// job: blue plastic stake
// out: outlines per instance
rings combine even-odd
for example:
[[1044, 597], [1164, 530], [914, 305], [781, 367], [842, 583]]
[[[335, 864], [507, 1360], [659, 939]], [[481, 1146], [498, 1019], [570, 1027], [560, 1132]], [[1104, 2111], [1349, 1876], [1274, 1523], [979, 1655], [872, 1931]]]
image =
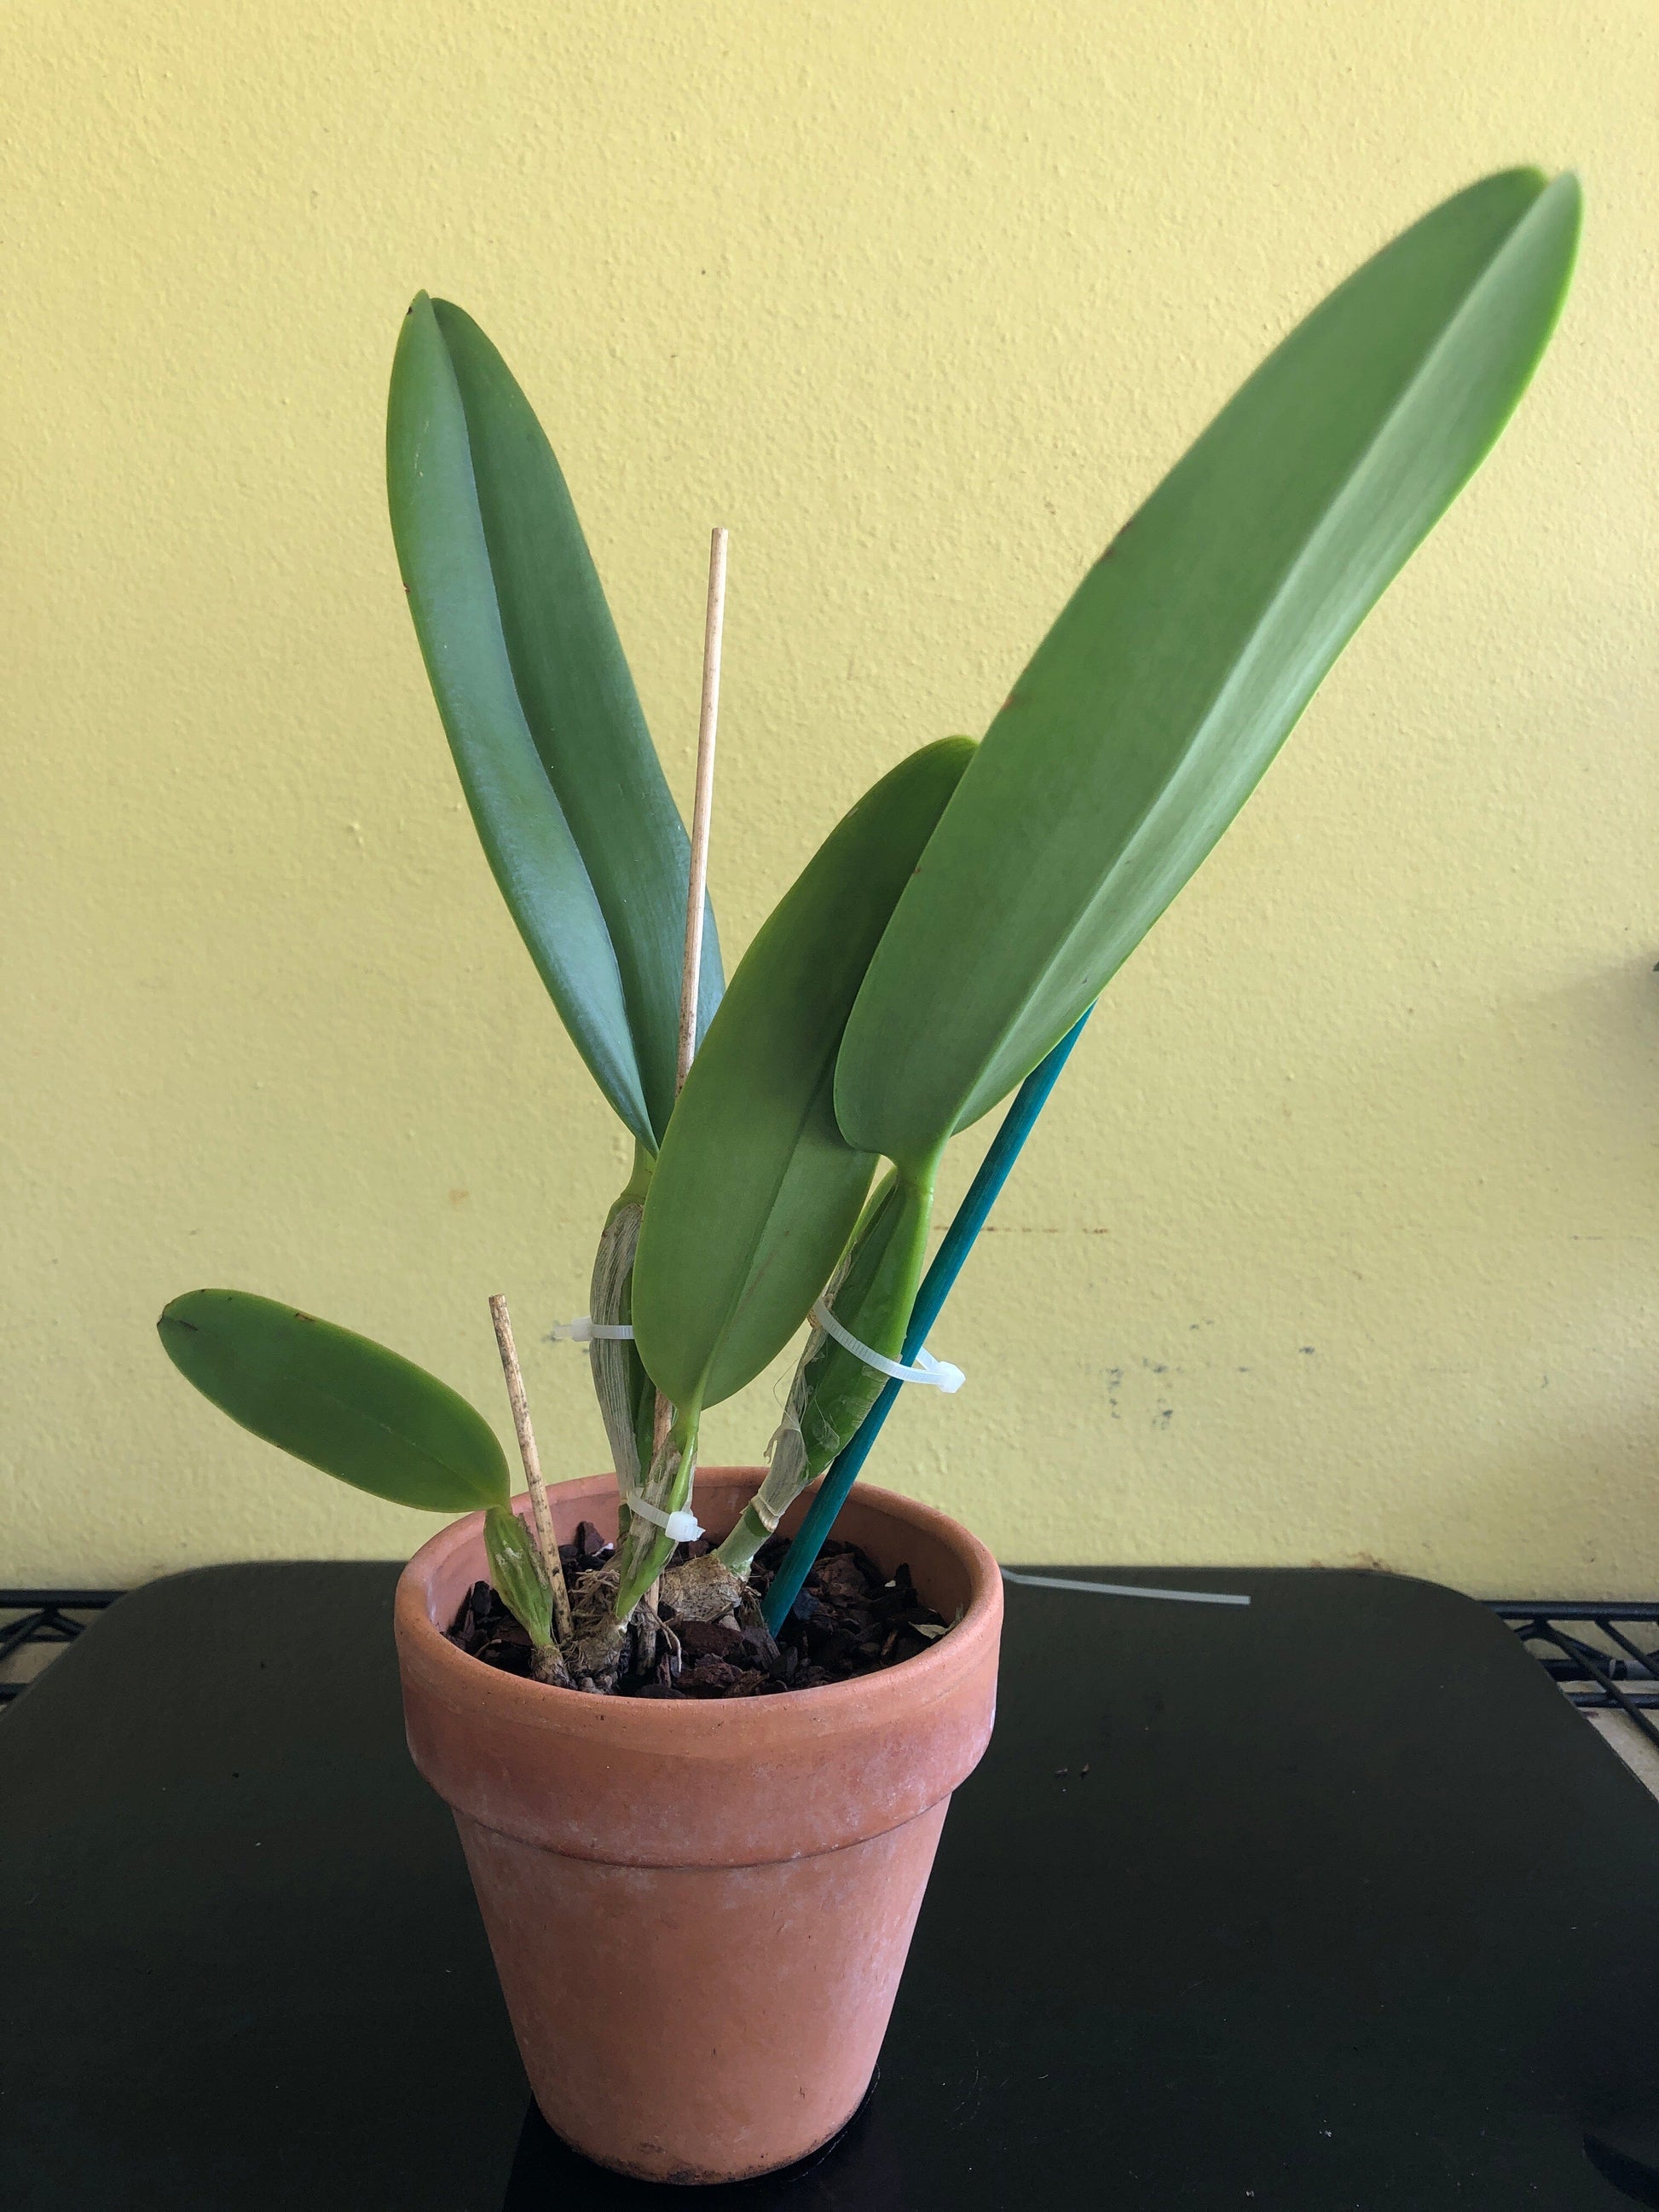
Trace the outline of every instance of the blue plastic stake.
[[[902, 1358], [914, 1363], [1091, 1011], [1091, 1007], [1023, 1083], [921, 1283], [904, 1340]], [[889, 1380], [856, 1431], [831, 1465], [766, 1595], [763, 1613], [775, 1635], [805, 1580], [902, 1386]]]

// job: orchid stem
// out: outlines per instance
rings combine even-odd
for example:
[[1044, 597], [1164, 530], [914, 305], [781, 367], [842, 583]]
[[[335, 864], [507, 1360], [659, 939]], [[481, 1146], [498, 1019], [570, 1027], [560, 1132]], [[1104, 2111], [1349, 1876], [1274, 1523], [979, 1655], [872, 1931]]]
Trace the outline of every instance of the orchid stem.
[[[1091, 1011], [1091, 1007], [1022, 1084], [941, 1243], [917, 1294], [904, 1340], [902, 1359], [915, 1362]], [[852, 1438], [830, 1468], [767, 1593], [763, 1609], [768, 1628], [775, 1636], [818, 1556], [902, 1386], [889, 1380]]]

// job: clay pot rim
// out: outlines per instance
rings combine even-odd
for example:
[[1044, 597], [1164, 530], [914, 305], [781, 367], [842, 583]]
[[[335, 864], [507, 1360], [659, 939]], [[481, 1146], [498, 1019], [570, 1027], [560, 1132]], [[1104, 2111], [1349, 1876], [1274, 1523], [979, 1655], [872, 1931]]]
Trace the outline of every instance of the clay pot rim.
[[[807, 1734], [820, 1736], [867, 1726], [871, 1703], [896, 1701], [920, 1711], [947, 1694], [981, 1664], [999, 1641], [1002, 1611], [1001, 1573], [994, 1556], [974, 1534], [945, 1513], [884, 1488], [861, 1481], [854, 1498], [911, 1526], [954, 1552], [968, 1576], [970, 1594], [960, 1620], [928, 1651], [878, 1673], [782, 1695], [736, 1699], [666, 1700], [591, 1696], [510, 1674], [460, 1650], [433, 1620], [427, 1594], [440, 1569], [462, 1547], [481, 1542], [483, 1509], [447, 1524], [414, 1554], [400, 1574], [394, 1601], [394, 1623], [405, 1664], [413, 1663], [452, 1711], [486, 1705], [518, 1726], [573, 1735], [608, 1737], [618, 1752], [634, 1750], [731, 1759], [740, 1735], [748, 1758]], [[611, 1474], [559, 1484], [550, 1493], [556, 1504], [580, 1507], [616, 1498], [616, 1480]], [[748, 1467], [702, 1467], [700, 1484], [741, 1483], [752, 1493], [765, 1469]]]

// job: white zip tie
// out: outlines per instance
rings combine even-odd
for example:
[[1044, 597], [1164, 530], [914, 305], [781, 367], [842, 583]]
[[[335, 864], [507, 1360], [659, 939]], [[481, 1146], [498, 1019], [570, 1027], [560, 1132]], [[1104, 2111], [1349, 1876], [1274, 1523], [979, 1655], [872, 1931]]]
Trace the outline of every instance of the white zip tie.
[[705, 1532], [690, 1507], [665, 1513], [636, 1494], [622, 1493], [622, 1500], [634, 1514], [664, 1530], [675, 1543], [691, 1543], [701, 1538]]
[[966, 1379], [963, 1370], [951, 1364], [937, 1360], [925, 1347], [918, 1352], [914, 1366], [891, 1360], [862, 1342], [840, 1324], [822, 1297], [811, 1308], [811, 1321], [872, 1370], [902, 1383], [917, 1383], [935, 1387], [948, 1395], [960, 1389]]
[[[652, 1504], [641, 1495], [618, 1488], [620, 1499], [631, 1513], [665, 1531], [675, 1543], [694, 1543], [706, 1533], [693, 1512], [688, 1507], [667, 1513]], [[632, 1340], [636, 1334], [631, 1325], [596, 1323], [583, 1315], [568, 1322], [556, 1322], [544, 1341]]]
[[1114, 1596], [1248, 1607], [1252, 1601], [1247, 1595], [1212, 1593], [1120, 1584], [1014, 1572], [1005, 1566], [1000, 1569], [1004, 1580], [1024, 1587], [1097, 1594]]

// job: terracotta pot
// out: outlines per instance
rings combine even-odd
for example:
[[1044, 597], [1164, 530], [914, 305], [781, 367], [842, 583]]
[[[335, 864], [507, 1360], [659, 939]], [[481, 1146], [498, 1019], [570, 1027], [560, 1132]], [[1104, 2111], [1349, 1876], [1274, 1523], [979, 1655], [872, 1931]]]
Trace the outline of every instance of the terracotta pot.
[[[861, 1483], [838, 1526], [887, 1571], [908, 1562], [921, 1593], [957, 1626], [923, 1656], [868, 1678], [787, 1695], [727, 1701], [651, 1701], [588, 1697], [507, 1675], [464, 1654], [441, 1634], [485, 1566], [479, 1515], [449, 1527], [419, 1550], [400, 1577], [395, 1617], [409, 1742], [416, 1767], [453, 1809], [520, 2051], [539, 2107], [559, 2136], [600, 2164], [657, 2181], [726, 2181], [777, 2169], [819, 2148], [852, 2117], [871, 2080], [951, 1792], [978, 1763], [991, 1734], [1002, 1604], [996, 1562], [970, 1534], [939, 1512]], [[550, 1494], [562, 1541], [586, 1518], [614, 1534], [617, 1492], [611, 1476], [562, 1485]], [[729, 1527], [757, 1484], [761, 1469], [700, 1469], [696, 1509], [711, 1529]]]

